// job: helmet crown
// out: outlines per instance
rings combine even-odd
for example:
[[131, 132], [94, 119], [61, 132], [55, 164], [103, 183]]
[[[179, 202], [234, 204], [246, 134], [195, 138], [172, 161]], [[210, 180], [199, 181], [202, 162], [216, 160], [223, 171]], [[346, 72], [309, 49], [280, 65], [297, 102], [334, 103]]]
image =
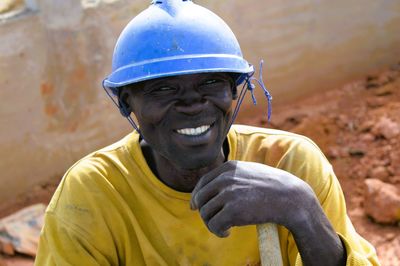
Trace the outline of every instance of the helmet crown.
[[188, 74], [212, 72], [230, 72], [239, 74], [238, 84], [254, 71], [252, 66], [244, 59], [237, 39], [229, 27], [222, 19], [212, 12], [188, 0], [153, 0], [150, 6], [130, 21], [120, 35], [116, 44], [113, 55], [112, 72], [103, 82], [105, 88], [113, 89], [130, 84], [151, 79], [170, 76]]

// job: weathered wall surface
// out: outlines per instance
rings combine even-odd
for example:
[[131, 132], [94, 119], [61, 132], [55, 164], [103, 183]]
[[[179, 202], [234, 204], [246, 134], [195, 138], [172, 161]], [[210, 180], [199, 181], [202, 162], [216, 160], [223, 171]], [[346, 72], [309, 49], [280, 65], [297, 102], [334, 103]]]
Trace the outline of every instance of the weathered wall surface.
[[[360, 77], [369, 72], [400, 61], [400, 1], [394, 0], [379, 0], [375, 1], [345, 0], [330, 1], [326, 0], [273, 0], [259, 1], [255, 0], [239, 1], [213, 1], [209, 0], [204, 2], [224, 18], [232, 28], [239, 38], [246, 58], [256, 66], [260, 59], [264, 59], [264, 78], [273, 95], [275, 104], [289, 101], [311, 92], [333, 88], [349, 80]], [[248, 115], [256, 109], [252, 108], [241, 111], [243, 115]], [[258, 92], [260, 100], [262, 95]]]
[[[88, 152], [112, 142], [130, 131], [130, 127], [107, 98], [101, 88], [101, 81], [110, 70], [112, 49], [119, 33], [129, 19], [147, 6], [150, 1], [106, 0], [82, 0], [82, 4], [76, 0], [39, 0], [37, 11], [28, 11], [21, 15], [0, 20], [0, 94], [1, 98], [0, 113], [0, 203], [5, 204], [13, 200], [14, 196], [29, 190], [32, 186], [62, 175], [69, 166]], [[331, 88], [355, 77], [398, 61], [400, 57], [400, 2], [396, 0], [346, 0], [330, 1], [308, 0], [291, 1], [287, 0], [246, 1], [222, 0], [218, 1], [205, 0], [197, 2], [208, 7], [224, 18], [237, 35], [246, 58], [256, 66], [261, 58], [265, 59], [264, 72], [265, 80], [273, 95], [275, 102], [283, 102], [313, 91]], [[241, 112], [248, 115], [257, 109], [245, 108]], [[259, 103], [263, 102], [259, 94]]]

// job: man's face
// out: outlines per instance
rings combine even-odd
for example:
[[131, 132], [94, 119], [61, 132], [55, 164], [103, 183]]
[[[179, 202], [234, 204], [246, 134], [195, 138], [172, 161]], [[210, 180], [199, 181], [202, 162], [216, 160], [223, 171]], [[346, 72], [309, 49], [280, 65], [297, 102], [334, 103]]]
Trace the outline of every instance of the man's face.
[[213, 163], [221, 153], [221, 148], [229, 128], [232, 112], [231, 104], [233, 99], [232, 88], [234, 88], [234, 80], [226, 73], [207, 73], [205, 74], [197, 74], [176, 76], [147, 81], [127, 89], [122, 96], [137, 118], [143, 138], [157, 154], [162, 156], [177, 167], [190, 170], [202, 168]]

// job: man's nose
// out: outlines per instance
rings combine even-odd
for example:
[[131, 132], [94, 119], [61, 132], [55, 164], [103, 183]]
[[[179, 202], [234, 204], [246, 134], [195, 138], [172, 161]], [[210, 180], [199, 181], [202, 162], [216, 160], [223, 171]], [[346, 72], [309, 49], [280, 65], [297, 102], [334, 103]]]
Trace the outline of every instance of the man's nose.
[[186, 89], [180, 93], [179, 101], [175, 103], [175, 107], [178, 112], [181, 112], [186, 114], [193, 115], [197, 114], [204, 110], [206, 107], [207, 100], [205, 99], [201, 93], [194, 88], [190, 88]]

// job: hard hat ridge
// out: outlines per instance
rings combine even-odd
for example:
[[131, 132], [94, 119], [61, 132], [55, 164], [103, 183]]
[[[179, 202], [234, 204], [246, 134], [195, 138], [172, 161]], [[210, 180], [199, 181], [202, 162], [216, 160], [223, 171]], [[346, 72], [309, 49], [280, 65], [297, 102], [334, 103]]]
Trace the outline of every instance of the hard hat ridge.
[[152, 0], [151, 3], [152, 4], [156, 4], [173, 5], [178, 3], [187, 2], [192, 2], [192, 0]]
[[154, 0], [150, 3], [162, 9], [168, 13], [172, 16], [173, 16], [179, 11], [180, 5], [187, 3], [185, 2], [192, 3], [192, 1], [190, 0]]

